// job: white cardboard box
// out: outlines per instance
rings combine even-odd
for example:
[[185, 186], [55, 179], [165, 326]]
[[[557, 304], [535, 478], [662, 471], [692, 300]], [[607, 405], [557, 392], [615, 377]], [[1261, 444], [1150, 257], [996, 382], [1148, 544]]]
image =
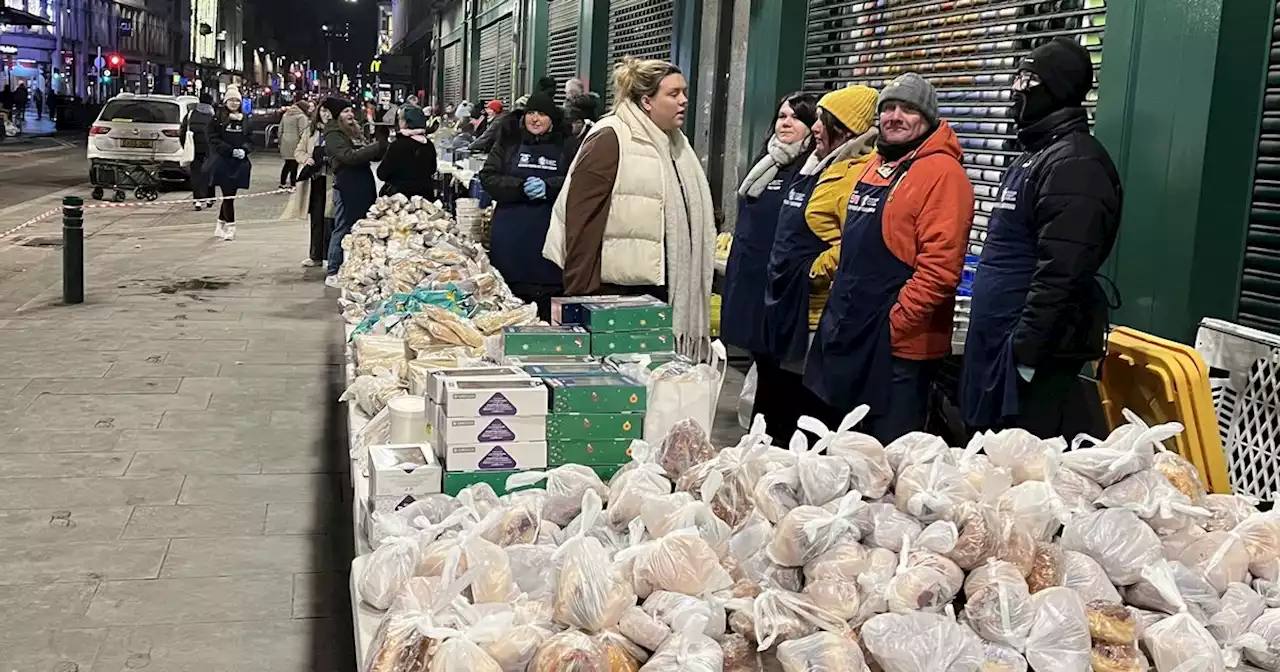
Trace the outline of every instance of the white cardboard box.
[[506, 381], [527, 379], [531, 377], [518, 367], [508, 366], [487, 366], [483, 367], [459, 368], [438, 368], [428, 369], [425, 393], [428, 399], [439, 401], [444, 393], [444, 385], [446, 380], [499, 380]]
[[406, 445], [379, 445], [370, 447], [369, 471], [370, 475], [370, 498], [375, 501], [382, 497], [423, 496], [442, 492], [442, 470], [431, 446], [410, 444]]
[[465, 380], [445, 379], [443, 392], [437, 401], [448, 417], [546, 416], [548, 410], [548, 392], [541, 380], [529, 378], [515, 380]]
[[546, 441], [546, 416], [480, 416], [448, 417], [441, 408], [435, 407], [435, 417], [431, 419], [431, 442], [436, 451], [437, 456], [444, 455], [445, 446], [463, 444], [526, 442], [539, 442]]
[[460, 444], [447, 446], [445, 450], [445, 464], [449, 472], [470, 472], [545, 469], [547, 465], [547, 442], [535, 442], [490, 443], [478, 444]]

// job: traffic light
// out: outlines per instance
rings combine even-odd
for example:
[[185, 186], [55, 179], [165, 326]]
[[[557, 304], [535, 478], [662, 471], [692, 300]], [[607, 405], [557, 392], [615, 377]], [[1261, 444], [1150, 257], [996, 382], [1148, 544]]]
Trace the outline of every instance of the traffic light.
[[108, 57], [107, 61], [110, 67], [114, 69], [119, 69], [123, 62], [123, 58], [118, 54], [112, 54]]

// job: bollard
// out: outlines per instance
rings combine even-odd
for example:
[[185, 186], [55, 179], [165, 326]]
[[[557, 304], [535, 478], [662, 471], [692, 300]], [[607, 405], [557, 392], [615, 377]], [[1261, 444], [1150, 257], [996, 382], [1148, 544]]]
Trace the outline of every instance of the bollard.
[[68, 196], [63, 198], [63, 290], [64, 304], [80, 304], [84, 302], [84, 257], [83, 244], [84, 240], [83, 221], [83, 198]]

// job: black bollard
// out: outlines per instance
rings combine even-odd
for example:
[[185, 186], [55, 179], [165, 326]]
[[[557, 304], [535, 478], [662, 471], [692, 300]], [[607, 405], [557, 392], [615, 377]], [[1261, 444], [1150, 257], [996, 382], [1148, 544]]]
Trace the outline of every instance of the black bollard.
[[84, 240], [83, 221], [83, 198], [68, 196], [63, 198], [63, 288], [64, 304], [80, 304], [84, 302], [84, 255], [83, 244]]

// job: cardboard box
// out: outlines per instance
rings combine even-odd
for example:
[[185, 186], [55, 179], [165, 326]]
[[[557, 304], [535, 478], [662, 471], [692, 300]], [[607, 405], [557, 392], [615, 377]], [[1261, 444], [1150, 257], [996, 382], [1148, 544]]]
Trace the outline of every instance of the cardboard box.
[[601, 479], [604, 483], [608, 484], [610, 481], [625, 464], [603, 465], [592, 465], [591, 468]]
[[[369, 501], [370, 517], [373, 513], [388, 514], [397, 511], [413, 503], [420, 498], [413, 495], [390, 495], [386, 496], [371, 497]], [[366, 524], [369, 531], [373, 530], [371, 522]]]
[[642, 357], [649, 357], [648, 369], [652, 371], [668, 363], [675, 361], [686, 363], [690, 365], [696, 365], [696, 362], [689, 358], [674, 352], [659, 352], [655, 353], [621, 353], [605, 357], [605, 363], [613, 368], [621, 370], [621, 367], [637, 362]]
[[589, 466], [619, 464], [631, 461], [631, 439], [604, 439], [595, 441], [573, 440], [561, 440], [548, 442], [548, 463], [552, 467], [568, 464], [580, 464]]
[[432, 400], [439, 400], [444, 392], [444, 383], [449, 380], [495, 380], [506, 381], [526, 379], [530, 377], [521, 368], [509, 366], [485, 366], [487, 367], [461, 368], [432, 368], [427, 371], [426, 396]]
[[591, 441], [606, 439], [643, 439], [644, 413], [610, 413], [594, 414], [564, 413], [549, 415], [547, 419], [547, 431], [548, 443], [568, 440]]
[[387, 496], [401, 497], [405, 495], [422, 496], [441, 492], [441, 468], [431, 447], [427, 445], [376, 445], [369, 447], [370, 497], [374, 499]]
[[536, 416], [531, 415], [487, 417], [475, 416], [451, 417], [444, 415], [438, 408], [432, 425], [431, 444], [436, 448], [437, 454], [442, 454], [446, 446], [460, 444], [527, 442], [534, 441], [541, 442], [546, 440], [546, 415]]
[[616, 374], [616, 370], [601, 362], [590, 362], [588, 363], [572, 363], [550, 364], [528, 365], [521, 367], [524, 372], [536, 378], [544, 378], [562, 376], [593, 375]]
[[592, 334], [591, 350], [593, 354], [604, 356], [617, 354], [632, 353], [641, 354], [671, 352], [675, 349], [674, 333], [670, 328], [639, 331], [613, 332], [596, 332]]
[[600, 363], [601, 359], [591, 355], [562, 356], [552, 355], [542, 355], [524, 356], [514, 355], [512, 356], [504, 356], [504, 362], [506, 366], [524, 367], [533, 365], [556, 364], [577, 364]]
[[531, 325], [527, 326], [507, 327], [503, 328], [503, 355], [590, 355], [590, 342], [589, 333], [581, 327], [567, 326]]
[[638, 297], [619, 295], [599, 295], [601, 296], [556, 297], [551, 298], [551, 325], [568, 325], [585, 326], [582, 307], [586, 303], [604, 303], [621, 300], [633, 299]]
[[583, 322], [581, 324], [593, 333], [658, 329], [669, 329], [673, 326], [671, 305], [648, 296], [643, 296], [607, 301], [592, 301], [581, 306]]
[[543, 441], [531, 442], [488, 443], [474, 444], [453, 444], [445, 446], [445, 466], [448, 472], [498, 471], [545, 469], [547, 465], [547, 443]]
[[553, 413], [619, 413], [642, 412], [646, 409], [647, 394], [646, 385], [619, 374], [606, 375], [564, 376], [543, 379], [548, 386], [551, 402], [550, 407]]
[[490, 485], [496, 493], [500, 496], [516, 491], [530, 489], [537, 486], [527, 486], [515, 488], [509, 491], [506, 486], [507, 478], [522, 471], [517, 470], [496, 471], [461, 473], [455, 473], [445, 472], [444, 477], [444, 493], [451, 496], [457, 496], [460, 491], [470, 486], [482, 483]]
[[443, 392], [438, 402], [447, 417], [546, 415], [548, 407], [547, 388], [540, 379], [527, 378], [516, 380], [456, 380], [446, 379]]

